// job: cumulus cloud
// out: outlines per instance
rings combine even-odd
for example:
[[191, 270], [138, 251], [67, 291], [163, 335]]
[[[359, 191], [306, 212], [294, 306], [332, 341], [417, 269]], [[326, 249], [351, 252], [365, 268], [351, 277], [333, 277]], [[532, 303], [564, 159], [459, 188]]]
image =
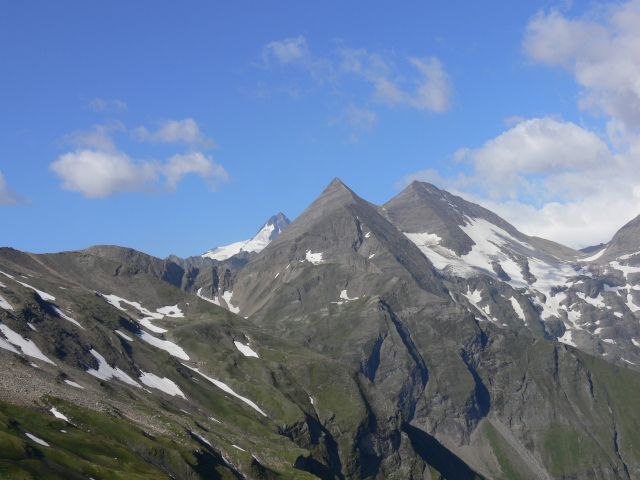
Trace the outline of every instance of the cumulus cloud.
[[15, 204], [26, 203], [26, 200], [15, 192], [13, 189], [9, 187], [1, 171], [0, 173], [0, 205], [10, 205]]
[[492, 198], [497, 199], [507, 197], [514, 199], [523, 195], [534, 196], [544, 199], [560, 195], [580, 193], [582, 182], [572, 183], [568, 180], [574, 176], [606, 165], [610, 167], [613, 158], [606, 143], [593, 133], [570, 122], [562, 122], [549, 118], [535, 118], [520, 122], [510, 129], [476, 149], [461, 149], [454, 154], [454, 159], [472, 165], [475, 175], [467, 180]]
[[586, 18], [570, 19], [555, 10], [540, 13], [528, 24], [523, 48], [532, 60], [551, 66], [560, 66], [574, 75], [576, 80], [584, 89], [579, 102], [581, 108], [620, 119], [635, 128], [640, 128], [640, 27], [640, 0], [633, 0], [628, 2], [611, 4], [598, 17], [593, 12]]
[[431, 168], [405, 176], [398, 184], [399, 188], [415, 180], [430, 182], [480, 204], [502, 216], [525, 233], [553, 240], [577, 248], [608, 241], [619, 228], [640, 212], [640, 171], [637, 167], [637, 159], [640, 152], [640, 139], [625, 137], [628, 143], [625, 151], [613, 152], [606, 143], [593, 132], [569, 122], [564, 122], [549, 118], [537, 118], [522, 121], [507, 131], [476, 149], [461, 149], [453, 155], [454, 160], [468, 164], [471, 173], [447, 177]]
[[183, 142], [192, 145], [199, 145], [204, 148], [213, 148], [217, 147], [216, 143], [212, 140], [206, 137], [201, 131], [196, 121], [192, 118], [188, 118], [180, 121], [172, 120], [164, 122], [156, 132], [150, 133], [146, 127], [141, 126], [133, 130], [132, 135], [140, 141], [148, 141], [166, 143], [174, 143]]
[[452, 159], [464, 163], [467, 172], [448, 177], [432, 169], [409, 174], [399, 183], [403, 185], [413, 180], [430, 181], [484, 206], [504, 217], [525, 233], [550, 239], [577, 248], [608, 241], [616, 231], [640, 212], [640, 28], [640, 0], [606, 4], [580, 18], [570, 18], [556, 10], [539, 12], [528, 24], [523, 42], [524, 51], [533, 62], [567, 69], [582, 88], [577, 106], [593, 115], [606, 117], [606, 130], [598, 134], [586, 127], [552, 118], [525, 119], [518, 117], [508, 118], [506, 131], [478, 148], [457, 150]]
[[88, 198], [104, 198], [120, 192], [126, 192], [146, 189], [150, 181], [157, 180], [158, 176], [157, 167], [147, 162], [136, 162], [124, 153], [84, 149], [73, 152], [66, 153], [50, 165], [50, 169], [62, 180], [62, 188], [68, 190], [81, 193]]
[[[137, 191], [149, 193], [159, 193], [173, 191], [185, 175], [195, 174], [203, 178], [213, 191], [218, 183], [228, 181], [228, 175], [224, 168], [215, 162], [213, 158], [193, 149], [185, 154], [177, 154], [162, 162], [154, 160], [136, 160], [117, 148], [110, 132], [117, 131], [127, 132], [123, 124], [118, 123], [106, 126], [97, 125], [86, 131], [78, 131], [64, 137], [65, 142], [76, 147], [75, 151], [63, 154], [48, 167], [60, 178], [62, 189], [78, 192], [89, 198], [105, 198], [118, 193]], [[154, 133], [149, 133], [143, 126], [135, 130], [135, 135], [149, 141], [155, 141], [168, 143], [185, 142], [193, 148], [195, 144], [210, 146], [213, 142], [205, 137], [193, 119], [187, 119], [182, 121], [167, 121]]]
[[159, 167], [159, 171], [166, 177], [167, 186], [171, 189], [175, 189], [178, 182], [186, 175], [192, 173], [197, 174], [209, 182], [210, 188], [215, 189], [217, 183], [221, 182], [225, 182], [229, 180], [228, 174], [223, 167], [215, 162], [210, 156], [206, 157], [200, 152], [191, 152], [182, 155], [180, 154], [175, 155], [167, 160], [165, 164]]

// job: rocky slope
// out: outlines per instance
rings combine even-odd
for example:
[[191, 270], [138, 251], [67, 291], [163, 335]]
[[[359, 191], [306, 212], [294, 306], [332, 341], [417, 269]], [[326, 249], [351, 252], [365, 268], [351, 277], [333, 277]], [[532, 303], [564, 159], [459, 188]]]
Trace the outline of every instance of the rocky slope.
[[0, 441], [0, 474], [15, 478], [41, 478], [44, 470], [50, 478], [221, 478], [357, 478], [364, 470], [392, 478], [410, 478], [410, 471], [430, 470], [400, 430], [402, 422], [392, 405], [379, 395], [357, 370], [265, 333], [244, 319], [128, 265], [81, 252], [37, 256], [3, 248], [0, 252], [0, 273], [2, 280], [0, 361], [5, 371], [0, 381], [1, 406]]
[[[620, 393], [611, 385], [605, 385], [616, 368], [548, 339], [568, 337], [562, 328], [575, 302], [562, 304], [558, 296], [582, 299], [573, 289], [566, 294], [552, 291], [558, 285], [586, 283], [590, 278], [583, 267], [571, 265], [572, 250], [552, 243], [527, 237], [477, 206], [448, 204], [459, 211], [459, 224], [441, 222], [436, 233], [420, 229], [418, 214], [414, 218], [414, 233], [452, 239], [443, 248], [457, 244], [461, 255], [441, 251], [400, 231], [389, 220], [395, 211], [412, 209], [409, 205], [386, 204], [386, 212], [361, 199], [337, 179], [287, 230], [243, 268], [234, 281], [233, 294], [237, 310], [259, 326], [359, 369], [401, 412], [409, 432], [435, 439], [488, 478], [496, 478], [514, 471], [522, 478], [548, 478], [569, 473], [602, 478], [639, 474], [636, 453], [631, 449], [624, 454], [614, 439], [620, 436], [621, 417], [610, 416], [607, 397]], [[564, 464], [561, 459], [569, 452], [550, 448], [556, 435], [595, 446], [588, 455]], [[482, 303], [485, 292], [492, 297], [493, 312]], [[555, 318], [544, 318], [545, 307], [554, 309]], [[440, 264], [437, 255], [447, 258], [455, 268]], [[509, 271], [509, 278], [501, 278], [500, 270]], [[637, 373], [624, 372], [631, 378], [637, 378]]]
[[0, 360], [7, 373], [0, 382], [0, 440], [0, 471], [39, 479], [48, 467], [52, 478], [315, 478], [330, 479], [403, 478], [493, 479], [640, 478], [640, 424], [637, 317], [640, 247], [634, 219], [602, 250], [584, 254], [545, 240], [526, 236], [493, 213], [430, 185], [417, 182], [382, 207], [368, 203], [337, 179], [296, 220], [237, 270], [218, 264], [198, 267], [120, 247], [101, 246], [78, 252], [42, 255], [0, 249]]

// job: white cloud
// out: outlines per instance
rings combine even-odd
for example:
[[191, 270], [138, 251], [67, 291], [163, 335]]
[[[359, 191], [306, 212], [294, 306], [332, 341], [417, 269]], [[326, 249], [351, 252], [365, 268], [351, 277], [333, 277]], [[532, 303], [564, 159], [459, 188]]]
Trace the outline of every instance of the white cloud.
[[26, 200], [9, 187], [2, 173], [0, 171], [0, 205], [8, 205], [15, 204], [26, 203]]
[[311, 55], [308, 49], [305, 37], [301, 35], [295, 38], [289, 38], [282, 41], [273, 41], [263, 47], [262, 57], [267, 66], [273, 58], [281, 65], [289, 64], [297, 61], [301, 61], [310, 59]]
[[132, 131], [133, 136], [141, 141], [149, 141], [165, 143], [172, 143], [183, 142], [192, 145], [198, 144], [204, 148], [212, 148], [217, 147], [216, 143], [212, 140], [207, 138], [201, 131], [196, 121], [192, 118], [188, 118], [180, 121], [170, 120], [163, 123], [155, 133], [151, 133], [143, 126], [137, 128]]
[[158, 176], [157, 169], [153, 164], [146, 162], [136, 162], [124, 153], [84, 149], [74, 152], [66, 153], [50, 165], [50, 169], [62, 180], [62, 188], [68, 190], [79, 192], [88, 198], [105, 198], [116, 193], [140, 190], [145, 190], [149, 182], [157, 180]]
[[411, 63], [418, 69], [423, 76], [423, 80], [419, 85], [416, 93], [414, 97], [409, 97], [407, 101], [411, 105], [419, 109], [440, 113], [447, 111], [449, 107], [452, 88], [450, 80], [444, 70], [442, 64], [435, 56], [425, 60], [414, 58], [410, 59]]
[[586, 171], [599, 168], [612, 162], [612, 156], [606, 143], [593, 133], [570, 122], [560, 122], [550, 118], [535, 118], [520, 122], [510, 129], [476, 149], [462, 149], [454, 154], [454, 159], [471, 164], [474, 170], [473, 179], [469, 179], [477, 188], [494, 199], [507, 197], [514, 199], [524, 194], [544, 198], [565, 194], [567, 189], [574, 190], [579, 186], [567, 184], [567, 179], [575, 172], [582, 174]]
[[414, 93], [402, 91], [400, 87], [387, 78], [377, 78], [376, 83], [376, 90], [374, 97], [378, 100], [390, 106], [405, 104], [421, 110], [426, 110], [437, 113], [443, 113], [449, 109], [452, 92], [452, 84], [441, 63], [435, 56], [428, 59], [409, 58], [410, 63], [420, 72], [421, 77], [413, 80], [417, 87]]
[[616, 153], [612, 152], [604, 141], [592, 132], [569, 122], [561, 122], [547, 117], [522, 121], [507, 131], [476, 149], [461, 149], [453, 157], [470, 165], [472, 172], [448, 178], [431, 169], [405, 176], [398, 186], [404, 186], [414, 180], [430, 182], [482, 205], [500, 215], [525, 233], [549, 239], [577, 248], [608, 241], [615, 232], [640, 212], [640, 172], [637, 159], [640, 153], [640, 139], [626, 136], [626, 150]]
[[302, 36], [269, 43], [263, 49], [262, 58], [265, 66], [275, 63], [281, 66], [294, 64], [308, 71], [319, 83], [330, 82], [333, 88], [342, 90], [345, 78], [364, 80], [373, 86], [373, 99], [391, 107], [402, 104], [419, 109], [440, 113], [448, 110], [453, 89], [451, 81], [439, 59], [432, 57], [423, 59], [410, 57], [406, 59], [415, 69], [418, 74], [408, 75], [399, 72], [396, 65], [380, 53], [370, 52], [363, 48], [357, 49], [342, 47], [335, 52], [337, 57], [322, 57], [314, 55], [308, 48], [306, 39]]
[[175, 155], [164, 162], [134, 160], [122, 152], [111, 153], [111, 152], [83, 149], [74, 152], [66, 153], [50, 165], [50, 169], [62, 180], [62, 188], [81, 193], [88, 198], [105, 198], [115, 194], [133, 191], [153, 192], [164, 191], [175, 191], [177, 184], [186, 174], [197, 174], [209, 183], [210, 189], [215, 189], [217, 183], [228, 181], [228, 173], [210, 157], [206, 157], [200, 152], [191, 152]]
[[[62, 180], [61, 188], [78, 192], [89, 198], [104, 198], [119, 193], [134, 191], [153, 192], [174, 191], [179, 181], [187, 174], [197, 174], [207, 182], [213, 191], [218, 183], [228, 181], [228, 175], [224, 168], [209, 157], [198, 151], [192, 150], [185, 154], [178, 154], [171, 157], [164, 163], [154, 160], [135, 160], [117, 148], [110, 134], [113, 131], [127, 131], [120, 122], [110, 125], [97, 125], [86, 131], [79, 131], [64, 137], [65, 142], [77, 147], [75, 151], [63, 154], [48, 167]], [[193, 148], [194, 144], [205, 146], [216, 145], [201, 133], [197, 124], [192, 118], [181, 121], [168, 121], [161, 126], [158, 131], [152, 134], [142, 126], [131, 133], [144, 140], [169, 143], [182, 142], [188, 143]]]
[[507, 120], [508, 130], [478, 148], [458, 150], [452, 157], [469, 165], [470, 173], [447, 177], [433, 170], [426, 170], [408, 175], [399, 183], [405, 184], [415, 179], [433, 182], [470, 200], [481, 204], [505, 218], [525, 233], [550, 239], [577, 248], [608, 241], [617, 230], [640, 213], [640, 23], [640, 0], [603, 4], [582, 18], [572, 19], [556, 10], [538, 13], [528, 24], [523, 43], [525, 52], [533, 61], [566, 69], [583, 89], [578, 101], [578, 107], [594, 114], [607, 116], [606, 131], [599, 135], [588, 128], [550, 118], [535, 118], [527, 120], [516, 117]]
[[128, 105], [124, 102], [117, 99], [111, 100], [99, 98], [97, 97], [89, 101], [88, 107], [94, 111], [117, 110], [128, 110]]
[[556, 10], [539, 14], [528, 24], [523, 48], [532, 60], [551, 66], [561, 66], [574, 75], [576, 80], [584, 89], [578, 105], [582, 108], [620, 119], [635, 128], [640, 128], [640, 27], [640, 0], [634, 0], [624, 3], [613, 3], [601, 11], [605, 12], [597, 17], [594, 12], [582, 19], [568, 19]]
[[183, 155], [178, 154], [168, 159], [166, 163], [158, 169], [166, 178], [167, 186], [171, 189], [175, 189], [177, 182], [181, 180], [183, 176], [192, 173], [197, 174], [208, 181], [212, 189], [215, 189], [216, 182], [226, 182], [229, 178], [227, 173], [223, 167], [215, 162], [210, 156], [206, 157], [200, 152], [190, 152]]
[[126, 131], [124, 125], [120, 122], [114, 122], [106, 125], [94, 125], [88, 130], [79, 130], [63, 137], [62, 142], [81, 148], [87, 147], [91, 149], [95, 149], [108, 152], [115, 153], [117, 149], [111, 136], [111, 132], [116, 131]]

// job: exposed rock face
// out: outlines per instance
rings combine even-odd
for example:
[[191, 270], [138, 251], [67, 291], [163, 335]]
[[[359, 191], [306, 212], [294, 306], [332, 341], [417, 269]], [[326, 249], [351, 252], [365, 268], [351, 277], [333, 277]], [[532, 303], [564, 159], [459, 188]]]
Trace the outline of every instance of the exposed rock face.
[[[60, 429], [72, 429], [79, 443], [112, 446], [136, 459], [128, 467], [99, 463], [110, 455], [100, 450], [94, 464], [124, 478], [146, 461], [150, 478], [304, 478], [493, 479], [640, 478], [640, 392], [638, 311], [640, 307], [640, 243], [636, 230], [639, 219], [630, 222], [601, 250], [586, 254], [520, 232], [490, 211], [418, 181], [382, 207], [371, 205], [335, 178], [316, 201], [274, 239], [278, 218], [260, 229], [269, 243], [232, 267], [175, 258], [163, 260], [122, 247], [96, 246], [81, 252], [39, 255], [0, 249], [0, 360], [6, 373], [0, 381], [0, 398], [21, 406], [0, 406], [0, 436], [23, 448], [12, 466], [17, 476], [30, 471], [29, 458], [38, 458], [56, 471], [87, 472], [80, 456], [60, 436]], [[53, 445], [72, 459], [64, 465], [43, 446], [32, 442], [25, 431]], [[53, 420], [51, 407], [68, 416], [75, 427]], [[98, 425], [87, 420], [95, 409], [104, 413]], [[29, 414], [27, 407], [50, 418]]]

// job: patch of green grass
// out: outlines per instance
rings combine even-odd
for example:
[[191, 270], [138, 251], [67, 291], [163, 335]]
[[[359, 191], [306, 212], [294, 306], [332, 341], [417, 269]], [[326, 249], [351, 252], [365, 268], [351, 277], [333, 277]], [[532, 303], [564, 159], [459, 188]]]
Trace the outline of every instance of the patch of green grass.
[[497, 459], [502, 471], [501, 479], [510, 480], [525, 480], [525, 477], [521, 476], [514, 465], [511, 463], [509, 454], [505, 450], [504, 439], [498, 435], [498, 434], [488, 421], [486, 422], [484, 428], [484, 432], [491, 446], [493, 452]]
[[598, 448], [593, 444], [582, 434], [578, 431], [566, 425], [554, 421], [544, 435], [542, 441], [542, 446], [549, 459], [548, 463], [550, 474], [558, 476], [572, 474], [578, 474], [589, 468], [592, 458], [598, 454]]

